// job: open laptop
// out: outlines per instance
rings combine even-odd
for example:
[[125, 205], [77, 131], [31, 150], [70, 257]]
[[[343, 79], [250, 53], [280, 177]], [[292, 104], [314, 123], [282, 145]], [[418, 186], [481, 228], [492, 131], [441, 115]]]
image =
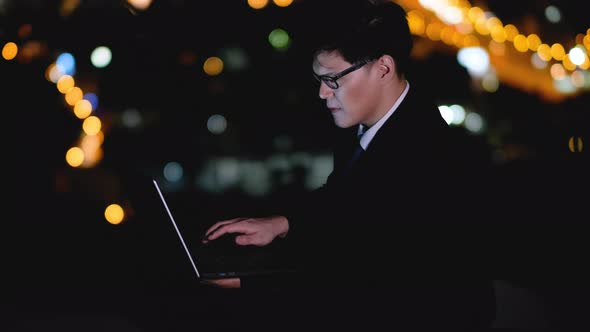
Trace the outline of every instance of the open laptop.
[[293, 272], [288, 263], [288, 259], [282, 255], [283, 251], [275, 245], [270, 245], [266, 247], [240, 246], [234, 243], [232, 235], [226, 235], [205, 245], [201, 243], [188, 243], [183, 236], [181, 229], [176, 221], [160, 187], [156, 180], [152, 179], [154, 188], [178, 237], [179, 242], [182, 246], [194, 273], [195, 277], [200, 280], [230, 278], [239, 277]]

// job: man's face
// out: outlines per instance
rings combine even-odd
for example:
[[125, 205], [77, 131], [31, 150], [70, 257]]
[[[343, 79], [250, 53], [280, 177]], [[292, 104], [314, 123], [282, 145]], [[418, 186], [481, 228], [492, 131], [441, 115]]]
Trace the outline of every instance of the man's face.
[[[338, 88], [331, 88], [324, 82], [320, 81], [319, 94], [320, 98], [326, 100], [326, 106], [331, 113], [337, 126], [342, 128], [346, 128], [357, 125], [361, 123], [369, 125], [373, 125], [380, 91], [375, 78], [375, 74], [371, 70], [371, 62], [343, 76], [337, 80]], [[347, 69], [353, 65], [345, 60], [338, 51], [332, 52], [322, 52], [317, 55], [313, 64], [313, 69], [316, 75], [320, 76], [325, 75], [332, 76], [342, 71]]]

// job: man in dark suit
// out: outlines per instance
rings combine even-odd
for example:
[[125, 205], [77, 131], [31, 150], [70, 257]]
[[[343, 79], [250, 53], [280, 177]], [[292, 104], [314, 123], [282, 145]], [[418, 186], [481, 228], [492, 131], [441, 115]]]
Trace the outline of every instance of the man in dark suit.
[[[488, 326], [493, 318], [494, 306], [492, 283], [482, 276], [482, 249], [478, 228], [462, 214], [444, 216], [458, 199], [473, 210], [476, 194], [467, 190], [466, 180], [475, 165], [465, 158], [469, 155], [458, 142], [433, 101], [418, 86], [408, 82], [406, 72], [412, 47], [412, 39], [404, 10], [393, 2], [380, 3], [358, 2], [358, 7], [340, 2], [327, 8], [338, 14], [329, 16], [329, 12], [316, 12], [323, 20], [324, 28], [317, 31], [312, 73], [319, 82], [319, 92], [340, 131], [334, 155], [334, 168], [325, 185], [303, 200], [295, 202], [283, 214], [262, 218], [239, 218], [217, 222], [207, 230], [205, 243], [228, 233], [237, 233], [236, 244], [263, 246], [275, 241], [288, 241], [294, 244], [300, 268], [297, 277], [282, 282], [298, 287], [296, 293], [307, 298], [308, 314], [327, 324], [358, 325], [362, 327], [379, 326], [478, 328]], [[267, 280], [228, 279], [211, 282], [219, 286], [248, 288]]]

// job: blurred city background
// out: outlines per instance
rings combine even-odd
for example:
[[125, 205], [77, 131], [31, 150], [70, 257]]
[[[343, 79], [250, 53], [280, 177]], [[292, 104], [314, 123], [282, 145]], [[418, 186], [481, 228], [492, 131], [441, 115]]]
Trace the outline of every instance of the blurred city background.
[[[330, 133], [335, 128], [318, 95], [318, 86], [311, 74], [311, 55], [306, 47], [308, 6], [313, 0], [235, 0], [209, 1], [165, 0], [0, 0], [0, 89], [6, 148], [10, 153], [3, 158], [11, 187], [9, 208], [17, 211], [7, 224], [9, 262], [14, 262], [14, 280], [46, 285], [97, 280], [111, 284], [136, 275], [123, 273], [140, 254], [132, 242], [142, 207], [133, 204], [125, 178], [137, 172], [160, 180], [175, 212], [189, 230], [194, 222], [194, 235], [218, 218], [269, 212], [281, 197], [318, 188], [332, 169]], [[560, 0], [480, 1], [454, 0], [398, 0], [405, 9], [415, 42], [410, 80], [426, 86], [437, 101], [441, 114], [457, 133], [480, 148], [481, 158], [506, 178], [506, 190], [494, 193], [506, 211], [524, 196], [531, 197], [530, 206], [557, 204], [569, 221], [585, 222], [583, 201], [587, 180], [588, 101], [590, 94], [590, 17], [584, 2]], [[457, 206], [449, 208], [448, 214], [461, 213], [461, 197], [457, 197]], [[338, 25], [337, 9], [324, 23]]]

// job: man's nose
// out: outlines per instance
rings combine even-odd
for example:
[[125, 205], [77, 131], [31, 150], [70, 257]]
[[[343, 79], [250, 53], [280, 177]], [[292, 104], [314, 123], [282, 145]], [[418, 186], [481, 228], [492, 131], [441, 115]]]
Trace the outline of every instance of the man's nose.
[[334, 90], [329, 87], [323, 82], [320, 83], [319, 92], [319, 97], [322, 99], [326, 99], [334, 94]]

